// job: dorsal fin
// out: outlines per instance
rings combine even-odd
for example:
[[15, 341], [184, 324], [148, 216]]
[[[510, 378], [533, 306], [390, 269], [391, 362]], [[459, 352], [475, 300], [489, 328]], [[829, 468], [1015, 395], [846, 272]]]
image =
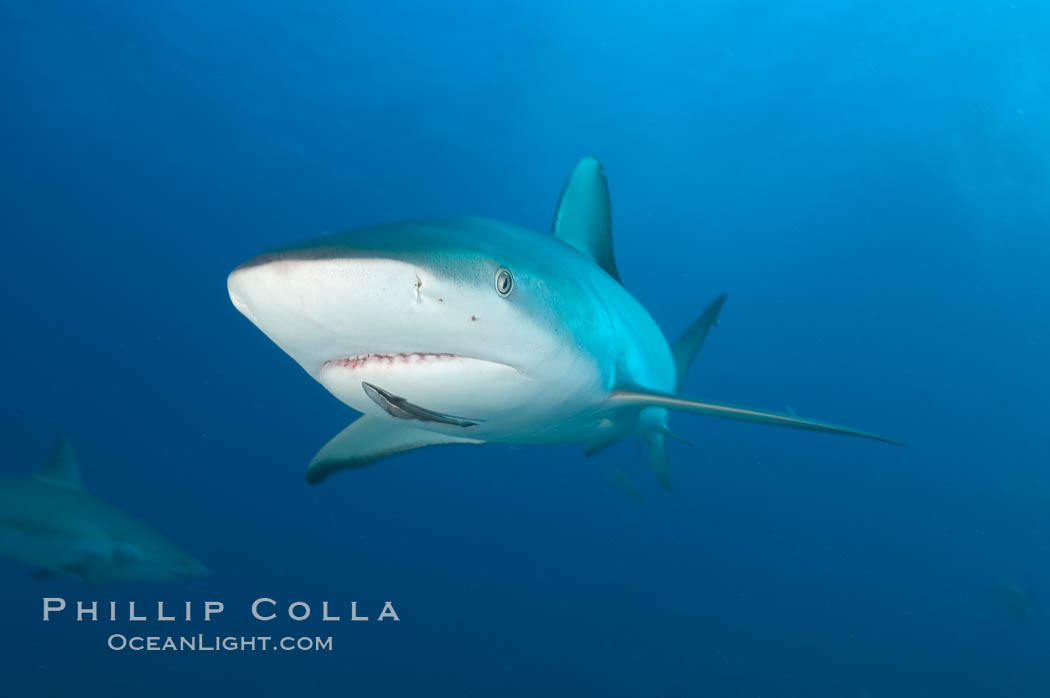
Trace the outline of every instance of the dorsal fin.
[[56, 440], [42, 468], [37, 476], [51, 484], [78, 489], [82, 487], [82, 483], [78, 463], [71, 444], [64, 435], [59, 435]]
[[617, 281], [621, 281], [614, 258], [611, 228], [610, 201], [606, 177], [601, 163], [593, 157], [588, 156], [579, 160], [568, 177], [558, 202], [552, 227], [553, 235], [592, 259]]

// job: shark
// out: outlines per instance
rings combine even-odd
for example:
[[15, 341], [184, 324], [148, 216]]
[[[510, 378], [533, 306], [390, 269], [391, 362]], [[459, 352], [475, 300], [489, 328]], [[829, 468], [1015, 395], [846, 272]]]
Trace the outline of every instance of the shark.
[[996, 583], [987, 589], [989, 601], [998, 606], [1005, 611], [1016, 621], [1022, 625], [1030, 625], [1032, 610], [1038, 605], [1031, 591], [1012, 579], [1001, 577]]
[[208, 573], [206, 566], [145, 523], [94, 496], [84, 489], [76, 456], [69, 439], [58, 436], [42, 468], [30, 474], [0, 476], [0, 554], [34, 567], [34, 577], [77, 576], [92, 587], [120, 581], [153, 582], [199, 577]]
[[306, 468], [306, 481], [317, 484], [336, 471], [363, 467], [393, 455], [417, 449], [451, 444], [581, 444], [589, 456], [624, 438], [637, 438], [647, 447], [652, 468], [663, 489], [671, 491], [666, 439], [674, 436], [667, 424], [673, 411], [898, 443], [886, 437], [818, 420], [681, 396], [679, 391], [694, 360], [717, 320], [727, 296], [720, 294], [674, 342], [669, 342], [652, 317], [624, 286], [614, 255], [608, 182], [603, 165], [591, 156], [577, 161], [563, 187], [550, 232], [535, 231], [511, 223], [476, 217], [429, 219], [386, 224], [316, 237], [261, 253], [236, 267], [227, 278], [232, 305], [335, 397], [361, 414], [317, 452]]

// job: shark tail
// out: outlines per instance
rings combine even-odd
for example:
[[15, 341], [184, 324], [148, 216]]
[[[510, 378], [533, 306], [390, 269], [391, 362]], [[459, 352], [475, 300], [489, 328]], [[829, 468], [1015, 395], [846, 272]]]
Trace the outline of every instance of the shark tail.
[[[676, 374], [676, 389], [680, 388], [694, 360], [705, 341], [712, 326], [718, 324], [718, 316], [728, 295], [723, 293], [714, 299], [688, 329], [672, 344], [671, 348]], [[673, 438], [692, 446], [693, 444], [671, 432], [667, 427], [663, 427], [643, 434], [649, 454], [652, 469], [661, 487], [669, 494], [672, 490], [666, 444], [666, 438]], [[588, 455], [604, 448], [607, 444], [589, 447]], [[623, 399], [625, 391], [616, 391], [614, 398]]]
[[651, 466], [655, 476], [660, 485], [666, 493], [670, 493], [672, 489], [665, 438], [664, 433], [657, 431], [645, 432], [644, 438], [649, 454]]

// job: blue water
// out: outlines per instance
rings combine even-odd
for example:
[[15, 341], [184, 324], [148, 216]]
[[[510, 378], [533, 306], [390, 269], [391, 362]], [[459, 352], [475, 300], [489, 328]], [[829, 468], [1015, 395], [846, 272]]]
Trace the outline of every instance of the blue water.
[[[388, 2], [378, 3], [0, 2], [0, 124], [2, 472], [34, 469], [59, 430], [74, 439], [89, 490], [152, 523], [210, 566], [202, 581], [89, 588], [77, 579], [33, 580], [24, 566], [0, 559], [2, 696], [354, 695], [359, 696], [725, 696], [729, 697], [1044, 696], [1050, 688], [1050, 511], [1047, 431], [1050, 282], [1050, 11], [1044, 2], [624, 2]], [[352, 415], [234, 310], [225, 292], [226, 273], [259, 250], [325, 231], [419, 216], [479, 214], [546, 229], [564, 176], [581, 154], [600, 156], [611, 179], [618, 263], [627, 286], [674, 336], [720, 291], [730, 298], [685, 388], [686, 394], [814, 416], [898, 437], [907, 448], [675, 414], [671, 427], [697, 446], [670, 445], [675, 493], [664, 495], [631, 443], [588, 461], [576, 447], [462, 448], [415, 452], [308, 487], [304, 464]], [[110, 632], [333, 635], [334, 651], [310, 653], [130, 653], [106, 649]], [[227, 612], [211, 624], [40, 622], [41, 598], [225, 601]], [[400, 623], [254, 623], [246, 609], [260, 595], [282, 601], [395, 603]], [[635, 502], [601, 476], [604, 464], [622, 465], [645, 497]]]

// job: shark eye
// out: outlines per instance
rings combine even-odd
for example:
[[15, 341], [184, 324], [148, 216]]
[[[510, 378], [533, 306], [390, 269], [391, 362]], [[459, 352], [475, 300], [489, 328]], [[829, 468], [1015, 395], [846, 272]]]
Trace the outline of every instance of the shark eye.
[[500, 267], [496, 272], [495, 279], [495, 288], [497, 292], [501, 297], [505, 297], [509, 296], [513, 289], [514, 283], [513, 278], [510, 271], [504, 267]]

